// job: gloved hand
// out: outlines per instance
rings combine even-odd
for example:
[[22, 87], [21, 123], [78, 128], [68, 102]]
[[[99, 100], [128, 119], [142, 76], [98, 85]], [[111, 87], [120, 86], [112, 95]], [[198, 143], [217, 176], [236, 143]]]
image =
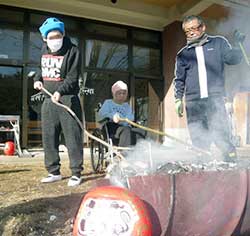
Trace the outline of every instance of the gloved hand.
[[43, 83], [41, 81], [38, 81], [34, 82], [34, 83], [33, 87], [34, 85], [34, 89], [39, 90], [41, 90], [43, 87]]
[[176, 112], [179, 117], [183, 117], [183, 104], [182, 99], [176, 99], [175, 102], [175, 108]]
[[59, 101], [61, 97], [60, 93], [56, 91], [57, 92], [54, 92], [53, 96], [51, 98], [52, 102], [59, 102]]
[[235, 30], [233, 34], [234, 42], [237, 43], [242, 43], [245, 39], [246, 35], [245, 37], [245, 34], [241, 33], [239, 30]]

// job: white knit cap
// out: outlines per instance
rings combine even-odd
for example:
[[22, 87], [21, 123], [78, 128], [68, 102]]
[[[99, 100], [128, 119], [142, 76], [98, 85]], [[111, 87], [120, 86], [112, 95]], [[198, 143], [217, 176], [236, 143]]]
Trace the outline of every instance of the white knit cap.
[[117, 82], [113, 84], [111, 89], [113, 94], [115, 94], [117, 91], [122, 90], [128, 90], [127, 84], [122, 81], [118, 80], [120, 81], [117, 81]]

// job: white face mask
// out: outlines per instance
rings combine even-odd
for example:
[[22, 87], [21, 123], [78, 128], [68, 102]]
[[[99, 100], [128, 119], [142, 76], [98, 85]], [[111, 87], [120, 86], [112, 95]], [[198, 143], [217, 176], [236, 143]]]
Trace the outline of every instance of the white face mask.
[[63, 44], [63, 38], [59, 39], [47, 39], [47, 45], [51, 51], [52, 52], [56, 52], [61, 49], [61, 48]]

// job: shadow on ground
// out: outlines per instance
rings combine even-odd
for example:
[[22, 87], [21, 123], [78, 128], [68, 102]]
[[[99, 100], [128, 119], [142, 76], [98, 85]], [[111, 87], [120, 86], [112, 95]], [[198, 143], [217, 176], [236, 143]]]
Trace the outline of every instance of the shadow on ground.
[[3, 174], [8, 174], [15, 173], [24, 172], [31, 171], [31, 169], [19, 169], [15, 170], [4, 170], [0, 171], [0, 175]]
[[51, 198], [42, 198], [19, 204], [9, 206], [5, 208], [1, 208], [0, 215], [0, 235], [5, 236], [50, 236], [54, 235], [67, 236], [72, 234], [71, 223], [73, 218], [76, 214], [81, 202], [82, 198], [86, 193], [75, 193], [69, 195]]

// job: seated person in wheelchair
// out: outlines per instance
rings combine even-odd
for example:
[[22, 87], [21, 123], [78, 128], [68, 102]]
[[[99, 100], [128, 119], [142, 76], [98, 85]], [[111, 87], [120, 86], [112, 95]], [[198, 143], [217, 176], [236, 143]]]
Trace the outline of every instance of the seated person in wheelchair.
[[127, 84], [122, 81], [118, 81], [113, 84], [111, 89], [112, 93], [113, 99], [108, 99], [104, 102], [99, 111], [99, 116], [100, 120], [104, 120], [108, 118], [107, 126], [110, 138], [118, 140], [118, 143], [114, 144], [123, 147], [128, 147], [136, 144], [136, 139], [140, 137], [145, 138], [146, 132], [140, 129], [132, 127], [126, 122], [120, 122], [116, 123], [117, 121], [115, 118], [116, 115], [118, 115], [122, 118], [127, 118], [132, 121], [134, 121], [134, 115], [131, 106], [126, 102], [128, 94], [128, 89]]

